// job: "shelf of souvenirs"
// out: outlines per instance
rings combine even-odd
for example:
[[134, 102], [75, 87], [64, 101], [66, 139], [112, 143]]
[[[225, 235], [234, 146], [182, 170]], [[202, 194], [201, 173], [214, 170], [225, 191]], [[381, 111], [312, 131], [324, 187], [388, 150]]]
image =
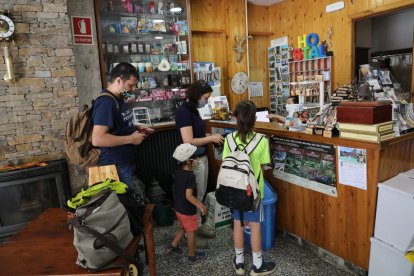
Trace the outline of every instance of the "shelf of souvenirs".
[[131, 40], [136, 39], [136, 40], [147, 39], [151, 39], [155, 41], [162, 41], [167, 39], [170, 40], [188, 40], [188, 35], [186, 34], [184, 35], [171, 33], [169, 32], [160, 32], [162, 31], [143, 33], [136, 33], [132, 32], [128, 33], [124, 33], [115, 31], [113, 32], [109, 31], [106, 31], [102, 32], [102, 37], [106, 40], [110, 40], [119, 39], [120, 37]]
[[182, 20], [186, 20], [187, 15], [185, 14], [187, 13], [172, 13], [166, 12], [162, 14], [155, 13], [151, 14], [152, 13], [134, 12], [129, 12], [122, 10], [118, 10], [114, 9], [114, 10], [101, 9], [100, 14], [105, 16], [105, 19], [110, 18], [130, 17], [133, 18], [153, 19], [157, 20], [158, 19], [163, 19]]
[[165, 100], [181, 101], [186, 98], [186, 88], [179, 87], [171, 88], [161, 88], [137, 88], [134, 92], [126, 94], [124, 101], [127, 103], [146, 102], [167, 101]]

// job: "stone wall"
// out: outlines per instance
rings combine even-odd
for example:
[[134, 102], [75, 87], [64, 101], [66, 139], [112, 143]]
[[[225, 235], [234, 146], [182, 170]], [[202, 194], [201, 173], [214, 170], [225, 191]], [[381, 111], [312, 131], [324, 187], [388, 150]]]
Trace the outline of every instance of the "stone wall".
[[[65, 157], [63, 150], [64, 128], [67, 120], [78, 111], [79, 104], [75, 66], [75, 59], [73, 51], [70, 22], [67, 10], [67, 0], [0, 0], [0, 9], [10, 10], [16, 26], [14, 41], [9, 47], [14, 65], [14, 69], [17, 79], [16, 83], [10, 85], [0, 78], [0, 165], [4, 165], [11, 161], [18, 164], [42, 160], [46, 161]], [[83, 184], [83, 175], [72, 171], [71, 176], [72, 189], [76, 189], [76, 183]], [[3, 55], [3, 48], [0, 48], [0, 77], [7, 73]], [[78, 175], [82, 180], [76, 180]]]

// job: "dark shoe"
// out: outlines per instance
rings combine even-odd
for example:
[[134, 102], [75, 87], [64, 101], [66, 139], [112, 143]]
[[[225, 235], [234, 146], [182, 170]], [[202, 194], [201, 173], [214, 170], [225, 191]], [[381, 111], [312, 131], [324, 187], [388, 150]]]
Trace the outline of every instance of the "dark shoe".
[[170, 244], [171, 245], [168, 245], [165, 249], [165, 253], [174, 253], [178, 255], [182, 255], [183, 254], [183, 250], [180, 248], [178, 247], [180, 246], [175, 247]]
[[236, 275], [245, 275], [245, 272], [244, 263], [236, 263], [236, 258], [234, 258], [232, 263], [236, 273]]
[[204, 225], [200, 227], [199, 227], [197, 231], [196, 230], [196, 235], [207, 239], [212, 239], [216, 237], [216, 235], [215, 230], [210, 228], [210, 227]]
[[250, 272], [250, 276], [261, 276], [270, 274], [275, 271], [276, 267], [275, 263], [271, 262], [263, 262], [260, 268], [256, 268], [253, 264], [251, 271]]
[[206, 252], [198, 251], [195, 256], [188, 256], [188, 262], [191, 264], [193, 264], [203, 260], [207, 257], [207, 253]]

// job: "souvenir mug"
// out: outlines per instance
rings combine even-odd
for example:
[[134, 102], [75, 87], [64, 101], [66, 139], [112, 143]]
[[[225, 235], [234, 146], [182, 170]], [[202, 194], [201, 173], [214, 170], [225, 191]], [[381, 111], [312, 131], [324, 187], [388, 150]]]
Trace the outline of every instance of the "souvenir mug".
[[141, 63], [143, 62], [139, 63], [138, 64], [138, 71], [141, 73], [145, 72], [145, 63]]
[[152, 72], [152, 66], [151, 62], [147, 62], [146, 64], [145, 62], [145, 71], [148, 72]]

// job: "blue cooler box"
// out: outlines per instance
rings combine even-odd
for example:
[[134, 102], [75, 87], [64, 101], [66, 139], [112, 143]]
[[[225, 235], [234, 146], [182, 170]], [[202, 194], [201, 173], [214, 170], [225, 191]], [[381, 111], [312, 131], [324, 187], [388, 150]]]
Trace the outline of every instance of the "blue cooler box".
[[[264, 196], [263, 201], [264, 217], [264, 221], [261, 226], [262, 242], [262, 250], [266, 251], [272, 248], [274, 244], [275, 238], [276, 209], [277, 195], [273, 190], [269, 183], [264, 179]], [[250, 247], [250, 237], [251, 233], [249, 227], [245, 227], [244, 232], [245, 244]]]

